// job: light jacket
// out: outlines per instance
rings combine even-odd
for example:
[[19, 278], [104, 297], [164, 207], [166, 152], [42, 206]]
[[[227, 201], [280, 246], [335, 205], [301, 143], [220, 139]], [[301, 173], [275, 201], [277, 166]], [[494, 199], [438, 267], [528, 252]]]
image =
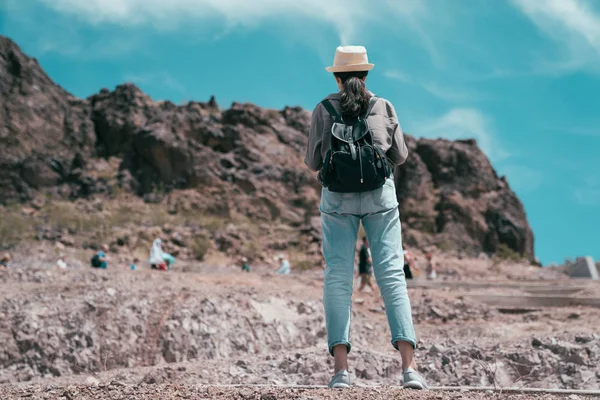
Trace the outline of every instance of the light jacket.
[[[373, 134], [374, 144], [384, 151], [392, 167], [403, 164], [407, 160], [408, 152], [393, 104], [383, 98], [379, 98], [366, 120]], [[331, 128], [334, 122], [323, 105], [319, 103], [315, 108], [312, 114], [311, 125], [309, 133], [307, 150], [304, 163], [313, 171], [320, 171], [323, 165], [323, 161], [327, 152], [331, 146]], [[341, 93], [330, 94], [327, 98], [341, 116]]]

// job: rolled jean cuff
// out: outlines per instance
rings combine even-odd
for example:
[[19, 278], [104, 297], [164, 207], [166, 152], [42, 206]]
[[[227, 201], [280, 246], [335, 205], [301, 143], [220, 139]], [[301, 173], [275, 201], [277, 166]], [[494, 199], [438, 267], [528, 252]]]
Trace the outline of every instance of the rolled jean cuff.
[[331, 356], [334, 356], [333, 349], [334, 347], [338, 345], [342, 345], [342, 344], [347, 346], [347, 353], [349, 354], [351, 350], [351, 345], [349, 342], [345, 341], [337, 341], [330, 344], [329, 345], [329, 352]]
[[392, 339], [392, 343], [393, 347], [397, 350], [399, 350], [398, 347], [397, 342], [399, 341], [403, 341], [411, 344], [414, 350], [415, 348], [416, 350], [416, 340], [414, 339], [410, 339], [404, 336], [397, 336]]

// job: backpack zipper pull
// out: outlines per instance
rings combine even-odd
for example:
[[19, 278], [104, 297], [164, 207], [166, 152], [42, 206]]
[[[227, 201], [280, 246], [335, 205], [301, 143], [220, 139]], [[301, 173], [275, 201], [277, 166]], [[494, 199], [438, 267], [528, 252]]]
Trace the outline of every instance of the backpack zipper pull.
[[360, 166], [361, 178], [361, 184], [365, 183], [364, 182], [363, 168], [362, 161], [361, 150], [360, 143], [358, 143], [358, 154]]
[[353, 141], [353, 138], [350, 136], [348, 139], [348, 143], [350, 147], [351, 152], [353, 160], [356, 160], [357, 157], [356, 148]]

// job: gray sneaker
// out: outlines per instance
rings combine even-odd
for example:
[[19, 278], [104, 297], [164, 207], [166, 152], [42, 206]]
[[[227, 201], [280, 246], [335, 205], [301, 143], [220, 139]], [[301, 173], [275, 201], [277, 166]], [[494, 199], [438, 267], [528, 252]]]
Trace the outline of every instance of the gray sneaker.
[[403, 378], [403, 387], [405, 388], [423, 390], [428, 390], [429, 388], [424, 378], [416, 371], [412, 368], [408, 368], [404, 371]]
[[329, 388], [338, 389], [346, 389], [350, 388], [350, 380], [348, 372], [346, 370], [342, 370], [335, 374], [331, 380], [329, 384]]

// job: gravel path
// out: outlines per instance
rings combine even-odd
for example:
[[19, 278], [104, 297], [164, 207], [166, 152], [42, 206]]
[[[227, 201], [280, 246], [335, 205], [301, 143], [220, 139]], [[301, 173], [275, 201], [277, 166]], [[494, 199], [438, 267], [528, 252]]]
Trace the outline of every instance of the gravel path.
[[389, 387], [369, 388], [355, 388], [343, 391], [337, 390], [302, 388], [270, 387], [239, 387], [231, 388], [208, 386], [186, 385], [140, 385], [132, 386], [116, 382], [103, 386], [83, 386], [79, 385], [65, 386], [41, 386], [24, 388], [9, 385], [0, 387], [0, 399], [60, 399], [64, 400], [79, 399], [115, 400], [156, 399], [166, 400], [175, 399], [222, 399], [267, 400], [292, 399], [305, 400], [350, 400], [409, 399], [420, 400], [431, 399], [440, 400], [461, 399], [465, 400], [494, 399], [501, 398], [511, 400], [539, 399], [550, 400], [566, 399], [573, 400], [598, 398], [597, 395], [532, 393], [516, 394], [507, 394], [496, 391], [435, 391], [421, 392]]

